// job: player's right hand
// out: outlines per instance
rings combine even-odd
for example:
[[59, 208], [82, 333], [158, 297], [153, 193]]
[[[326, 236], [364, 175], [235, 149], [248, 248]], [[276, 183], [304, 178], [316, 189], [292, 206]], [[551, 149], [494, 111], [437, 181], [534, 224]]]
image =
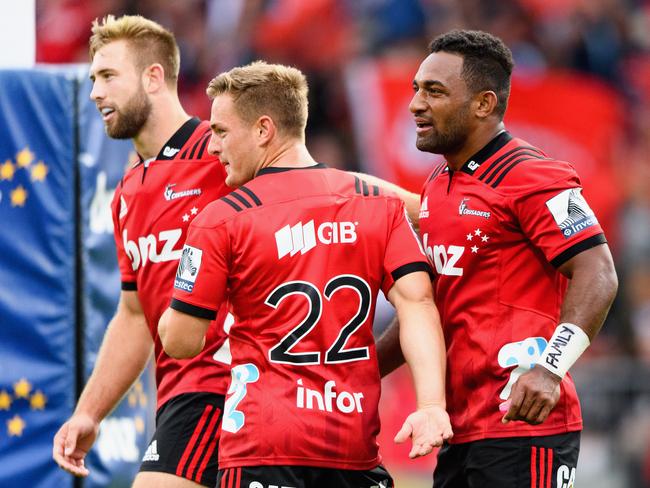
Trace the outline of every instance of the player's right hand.
[[83, 414], [75, 414], [65, 423], [61, 427], [54, 437], [52, 456], [56, 463], [64, 470], [76, 476], [85, 477], [89, 474], [89, 470], [85, 467], [84, 462], [85, 457], [92, 446], [99, 432], [99, 423], [88, 416]]
[[443, 442], [451, 438], [453, 435], [449, 417], [445, 409], [436, 405], [419, 409], [408, 416], [399, 432], [395, 437], [395, 442], [401, 443], [412, 437], [412, 447], [408, 457], [412, 459], [429, 454], [434, 448], [442, 446]]

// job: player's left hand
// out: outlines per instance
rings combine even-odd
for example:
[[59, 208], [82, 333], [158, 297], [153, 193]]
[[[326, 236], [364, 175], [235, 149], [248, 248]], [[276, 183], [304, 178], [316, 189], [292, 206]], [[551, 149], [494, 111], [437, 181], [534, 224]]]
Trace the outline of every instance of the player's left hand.
[[400, 443], [405, 442], [409, 437], [412, 438], [412, 447], [408, 457], [412, 459], [429, 454], [434, 448], [442, 446], [443, 442], [451, 438], [453, 435], [449, 417], [445, 409], [437, 405], [419, 409], [409, 415], [406, 419], [402, 427], [395, 437], [395, 442]]
[[561, 378], [540, 365], [535, 365], [532, 369], [521, 375], [513, 385], [508, 401], [510, 406], [502, 419], [504, 424], [512, 420], [519, 420], [534, 425], [543, 423], [559, 400]]

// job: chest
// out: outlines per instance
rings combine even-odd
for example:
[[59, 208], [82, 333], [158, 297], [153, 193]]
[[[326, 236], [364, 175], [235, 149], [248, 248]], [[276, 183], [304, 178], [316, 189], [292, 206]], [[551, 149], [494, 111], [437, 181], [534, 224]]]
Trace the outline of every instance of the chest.
[[122, 187], [118, 207], [119, 229], [124, 248], [135, 270], [150, 262], [165, 262], [179, 259], [187, 229], [190, 223], [207, 204], [220, 196], [221, 185], [216, 184], [207, 166], [194, 165], [190, 168], [180, 165], [164, 164], [158, 165], [154, 163], [148, 168], [140, 168], [128, 177]]
[[423, 193], [420, 212], [420, 230], [425, 250], [438, 275], [463, 276], [465, 268], [487, 262], [494, 258], [503, 244], [512, 239], [513, 224], [504, 198], [500, 195], [488, 190], [469, 175], [458, 173], [450, 178], [448, 174], [444, 174], [429, 183]]

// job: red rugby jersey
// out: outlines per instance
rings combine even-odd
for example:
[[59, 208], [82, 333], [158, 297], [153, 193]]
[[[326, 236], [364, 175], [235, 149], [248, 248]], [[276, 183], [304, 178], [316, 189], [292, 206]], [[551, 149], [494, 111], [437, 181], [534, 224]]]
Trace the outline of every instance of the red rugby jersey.
[[157, 331], [159, 318], [170, 303], [174, 277], [189, 225], [198, 213], [210, 203], [230, 191], [225, 185], [225, 171], [218, 158], [208, 154], [206, 150], [210, 135], [209, 123], [195, 118], [187, 121], [167, 142], [155, 160], [140, 161], [127, 172], [115, 192], [112, 204], [115, 238], [123, 290], [136, 290], [149, 326], [155, 345], [157, 400], [158, 407], [175, 395], [191, 392], [210, 392], [225, 394], [229, 378], [229, 365], [213, 360], [214, 353], [223, 345], [225, 338], [223, 327], [226, 310], [221, 311], [215, 326], [211, 327], [206, 346], [200, 355], [191, 360], [174, 360], [164, 353]]
[[402, 202], [350, 174], [319, 165], [301, 169], [265, 168], [251, 182], [211, 205], [192, 223], [175, 282], [172, 308], [209, 319], [224, 300], [229, 299], [236, 319], [231, 331], [232, 381], [224, 410], [220, 451], [220, 468], [262, 465], [298, 465], [360, 470], [373, 468], [380, 463], [376, 438], [380, 428], [377, 408], [380, 394], [380, 381], [372, 329], [376, 295], [381, 288], [386, 294], [396, 279], [414, 271], [430, 271], [429, 264], [406, 217]]
[[420, 226], [424, 247], [435, 268], [435, 299], [441, 315], [448, 353], [447, 382], [447, 406], [454, 432], [453, 443], [489, 438], [547, 435], [582, 429], [581, 412], [573, 381], [568, 374], [561, 384], [561, 396], [558, 404], [543, 424], [534, 426], [519, 422], [501, 423], [502, 414], [497, 407], [508, 397], [512, 385], [519, 375], [534, 365], [557, 325], [568, 280], [556, 269], [576, 254], [606, 241], [596, 218], [583, 197], [578, 175], [570, 164], [552, 159], [527, 143], [503, 132], [468, 160], [460, 171], [451, 172], [444, 162], [434, 170], [423, 189], [420, 213]]

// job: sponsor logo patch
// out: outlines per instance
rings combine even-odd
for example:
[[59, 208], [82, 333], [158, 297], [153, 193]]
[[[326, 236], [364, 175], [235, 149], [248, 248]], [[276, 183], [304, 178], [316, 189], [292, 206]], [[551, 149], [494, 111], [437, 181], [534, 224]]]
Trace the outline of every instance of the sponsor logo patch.
[[419, 219], [427, 218], [429, 217], [428, 202], [428, 196], [426, 196], [422, 202], [420, 209], [419, 215]]
[[127, 213], [128, 212], [128, 208], [125, 200], [123, 195], [120, 195], [120, 209], [118, 219], [122, 219]]
[[278, 254], [278, 260], [287, 255], [293, 256], [299, 252], [304, 254], [314, 248], [318, 242], [324, 245], [353, 243], [357, 240], [356, 228], [357, 222], [325, 222], [316, 227], [313, 219], [307, 223], [302, 225], [302, 221], [292, 226], [288, 225], [283, 227], [275, 233], [275, 237]]
[[202, 250], [188, 245], [185, 245], [180, 259], [174, 284], [175, 289], [183, 290], [191, 293], [193, 290], [194, 284], [200, 268], [202, 257]]
[[180, 149], [169, 147], [171, 146], [165, 146], [165, 148], [163, 150], [163, 156], [168, 157], [172, 157], [176, 155], [180, 150]]
[[590, 227], [598, 224], [598, 220], [582, 195], [582, 188], [571, 188], [563, 191], [546, 202], [546, 205], [565, 238], [566, 239]]
[[157, 450], [157, 440], [153, 440], [153, 441], [148, 447], [142, 459], [142, 462], [147, 462], [158, 461], [160, 457]]
[[459, 205], [459, 215], [464, 216], [468, 215], [473, 216], [477, 216], [482, 217], [488, 219], [491, 217], [491, 212], [487, 211], [477, 210], [468, 208], [467, 201], [470, 199], [466, 197], [462, 199]]
[[180, 198], [191, 196], [196, 196], [201, 195], [202, 191], [200, 188], [191, 189], [179, 191], [174, 191], [173, 188], [177, 184], [168, 184], [164, 192], [164, 196], [165, 200], [170, 201]]

